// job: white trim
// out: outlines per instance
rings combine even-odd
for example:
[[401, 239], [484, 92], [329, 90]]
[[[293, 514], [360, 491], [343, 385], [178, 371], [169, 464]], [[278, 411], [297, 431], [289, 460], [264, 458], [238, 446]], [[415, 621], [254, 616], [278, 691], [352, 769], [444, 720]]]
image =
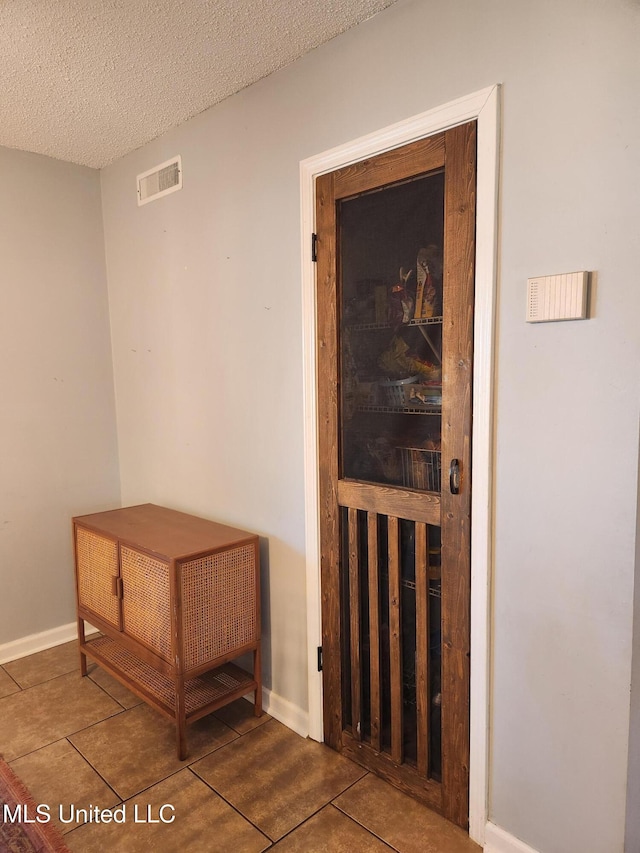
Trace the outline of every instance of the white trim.
[[472, 492], [471, 591], [471, 698], [469, 835], [478, 843], [483, 844], [488, 810], [488, 768], [490, 648], [490, 597], [492, 518], [493, 434], [492, 429], [494, 324], [497, 272], [497, 238], [499, 131], [499, 86], [493, 86], [302, 161], [300, 165], [301, 195], [301, 228], [304, 381], [306, 566], [309, 715], [309, 736], [319, 741], [323, 740], [322, 699], [322, 681], [316, 665], [316, 649], [321, 643], [321, 612], [316, 389], [316, 313], [315, 268], [311, 258], [311, 240], [315, 219], [315, 179], [319, 175], [474, 119], [478, 121], [476, 296], [474, 335], [474, 391]]
[[537, 853], [539, 852], [509, 833], [500, 827], [490, 822], [487, 822], [485, 832], [485, 842], [484, 849], [485, 853]]
[[471, 575], [470, 749], [469, 834], [476, 841], [482, 844], [489, 805], [489, 758], [491, 674], [491, 614], [490, 593], [492, 573], [493, 519], [493, 443], [495, 316], [498, 254], [499, 142], [499, 88], [495, 86], [478, 115], [477, 164], [476, 249], [474, 327], [473, 427], [472, 432]]
[[[23, 658], [32, 654], [78, 639], [77, 628], [77, 621], [72, 622], [37, 634], [30, 635], [4, 644], [0, 647], [0, 664]], [[88, 626], [87, 634], [94, 633], [97, 629]]]
[[[263, 709], [271, 716], [298, 734], [303, 737], [307, 737], [309, 732], [309, 720], [308, 713], [301, 708], [278, 694], [272, 692], [269, 688], [263, 687]], [[254, 700], [254, 694], [249, 694], [246, 698], [253, 703]]]

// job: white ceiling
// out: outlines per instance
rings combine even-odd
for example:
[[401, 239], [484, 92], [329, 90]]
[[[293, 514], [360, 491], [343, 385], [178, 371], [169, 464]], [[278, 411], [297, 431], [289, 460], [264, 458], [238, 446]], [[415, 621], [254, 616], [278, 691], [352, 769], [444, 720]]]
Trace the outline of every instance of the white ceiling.
[[392, 4], [396, 0], [0, 0], [0, 144], [98, 168], [102, 167], [284, 65]]

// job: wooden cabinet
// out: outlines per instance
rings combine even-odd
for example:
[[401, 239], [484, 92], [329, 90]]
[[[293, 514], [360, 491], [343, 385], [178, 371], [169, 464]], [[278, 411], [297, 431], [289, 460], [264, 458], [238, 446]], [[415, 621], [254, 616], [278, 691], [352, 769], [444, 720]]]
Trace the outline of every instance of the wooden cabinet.
[[[259, 544], [257, 535], [151, 504], [137, 506], [73, 518], [76, 573], [77, 609], [82, 675], [87, 675], [87, 656], [176, 724], [178, 758], [186, 758], [186, 725], [251, 692], [255, 693], [255, 714], [261, 715], [259, 572]], [[231, 661], [248, 652], [253, 652], [253, 674], [246, 672]], [[85, 620], [103, 632], [100, 638], [86, 639]]]

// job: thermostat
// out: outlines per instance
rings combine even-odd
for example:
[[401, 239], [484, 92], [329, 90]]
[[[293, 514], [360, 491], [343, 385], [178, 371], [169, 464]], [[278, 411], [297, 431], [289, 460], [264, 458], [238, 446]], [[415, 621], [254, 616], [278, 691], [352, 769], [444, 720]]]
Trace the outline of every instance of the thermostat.
[[587, 303], [589, 276], [588, 270], [570, 273], [529, 278], [527, 284], [527, 322], [543, 322], [582, 319], [587, 319]]

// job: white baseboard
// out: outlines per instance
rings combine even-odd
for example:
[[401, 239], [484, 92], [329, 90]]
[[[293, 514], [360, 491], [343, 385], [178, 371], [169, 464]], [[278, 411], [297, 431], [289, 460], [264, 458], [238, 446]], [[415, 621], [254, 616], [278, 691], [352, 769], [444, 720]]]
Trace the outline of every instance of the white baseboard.
[[484, 853], [539, 853], [535, 849], [525, 843], [495, 824], [488, 822], [485, 829], [485, 834]]
[[37, 634], [33, 634], [0, 646], [0, 664], [28, 656], [37, 652], [77, 639], [77, 624], [75, 621]]
[[[31, 635], [0, 645], [0, 664], [23, 658], [30, 655], [77, 639], [77, 622], [73, 622], [36, 634]], [[86, 623], [85, 623], [87, 636], [98, 630]]]
[[[286, 699], [271, 691], [269, 688], [263, 687], [263, 709], [271, 716], [303, 737], [307, 737], [309, 733], [309, 713]], [[249, 694], [246, 698], [253, 702], [254, 698], [254, 694]]]

